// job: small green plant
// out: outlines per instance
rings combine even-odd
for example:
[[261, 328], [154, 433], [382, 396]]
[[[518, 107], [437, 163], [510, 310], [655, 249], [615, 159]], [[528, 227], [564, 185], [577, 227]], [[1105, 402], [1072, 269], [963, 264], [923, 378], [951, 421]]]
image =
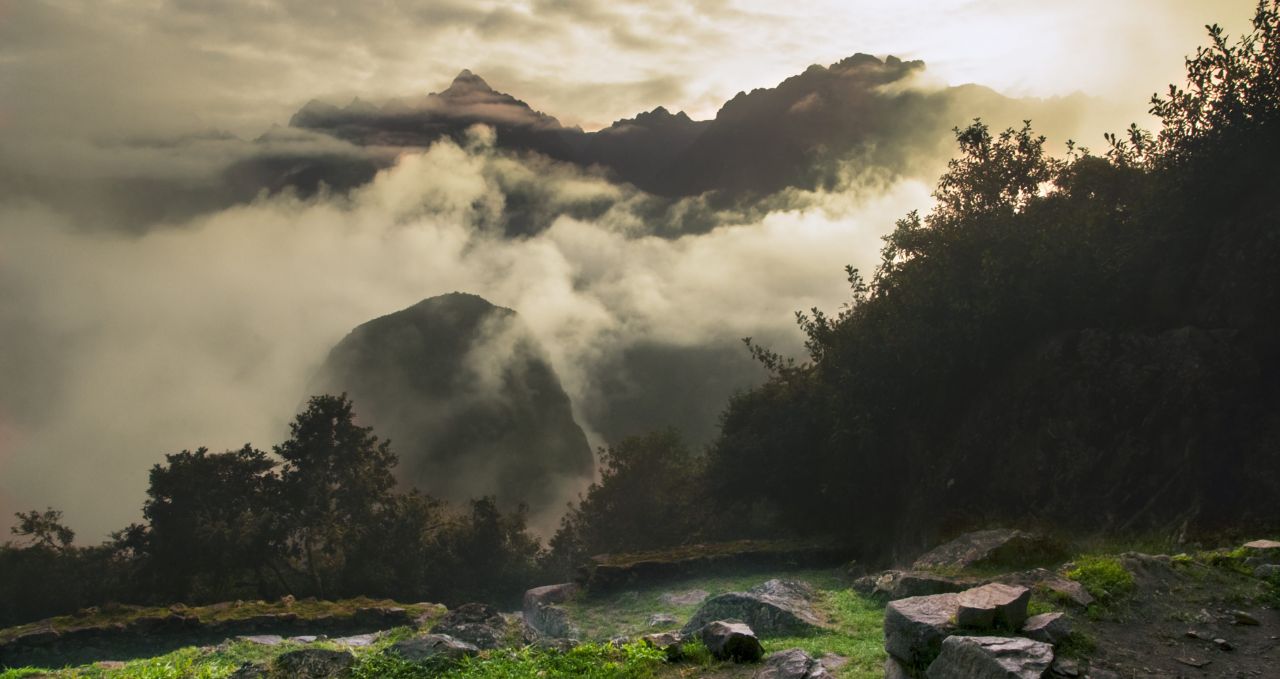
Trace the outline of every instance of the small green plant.
[[1086, 556], [1076, 560], [1076, 567], [1067, 573], [1067, 577], [1080, 583], [1100, 604], [1109, 605], [1116, 603], [1131, 591], [1135, 584], [1133, 576], [1116, 558], [1107, 556]]

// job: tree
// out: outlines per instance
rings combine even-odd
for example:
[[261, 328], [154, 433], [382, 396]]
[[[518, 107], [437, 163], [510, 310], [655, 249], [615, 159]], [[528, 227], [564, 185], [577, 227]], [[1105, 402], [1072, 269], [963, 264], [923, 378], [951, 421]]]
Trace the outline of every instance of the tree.
[[[142, 511], [149, 525], [129, 538], [148, 556], [150, 569], [158, 583], [170, 591], [173, 597], [184, 598], [200, 589], [210, 593], [223, 592], [231, 579], [240, 574], [253, 573], [260, 595], [267, 590], [266, 570], [277, 571], [282, 539], [276, 509], [279, 479], [274, 470], [277, 463], [247, 444], [240, 450], [211, 455], [206, 448], [166, 455], [166, 464], [152, 467], [147, 500]], [[198, 589], [197, 580], [205, 580]]]
[[30, 547], [54, 550], [64, 550], [70, 547], [75, 535], [74, 531], [62, 524], [62, 511], [49, 508], [42, 512], [34, 509], [29, 512], [15, 512], [18, 524], [11, 528], [11, 533], [27, 540]]
[[292, 531], [291, 552], [300, 560], [316, 594], [323, 596], [327, 588], [340, 577], [347, 557], [346, 545], [357, 543], [360, 536], [375, 525], [380, 511], [390, 505], [395, 481], [391, 471], [397, 460], [388, 441], [380, 441], [371, 428], [357, 425], [352, 402], [344, 395], [316, 395], [290, 425], [291, 437], [273, 449], [285, 462], [281, 474], [282, 497], [288, 523]]
[[613, 447], [600, 450], [601, 481], [591, 485], [579, 504], [567, 513], [550, 544], [561, 569], [571, 568], [585, 556], [619, 550], [642, 550], [682, 544], [693, 536], [696, 514], [693, 507], [701, 464], [675, 429], [667, 429], [625, 439]]

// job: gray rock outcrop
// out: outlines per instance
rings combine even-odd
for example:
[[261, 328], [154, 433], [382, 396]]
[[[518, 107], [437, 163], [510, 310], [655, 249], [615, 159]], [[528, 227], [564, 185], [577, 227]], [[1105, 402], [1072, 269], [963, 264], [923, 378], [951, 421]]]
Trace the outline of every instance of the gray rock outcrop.
[[1030, 590], [1025, 587], [1007, 585], [1000, 583], [992, 583], [964, 591], [957, 597], [956, 622], [962, 627], [981, 629], [990, 629], [999, 625], [1010, 630], [1019, 630], [1027, 619], [1027, 609], [1030, 599]]
[[574, 582], [533, 588], [525, 592], [523, 599], [522, 614], [526, 626], [535, 636], [553, 638], [570, 638], [577, 637], [579, 633], [570, 620], [568, 610], [560, 605], [577, 595], [580, 589]]
[[450, 611], [430, 629], [431, 634], [446, 635], [473, 645], [481, 649], [493, 649], [501, 645], [506, 629], [506, 621], [495, 608], [486, 604], [469, 603]]
[[290, 677], [292, 679], [333, 679], [350, 676], [356, 657], [349, 651], [342, 651], [314, 648], [306, 648], [280, 654], [270, 665], [270, 676]]
[[957, 630], [953, 619], [957, 609], [959, 595], [952, 593], [942, 594], [902, 599], [889, 603], [885, 611], [884, 625], [885, 649], [892, 656], [909, 666], [924, 666], [940, 652], [943, 641]]
[[926, 675], [928, 679], [1039, 679], [1044, 676], [1054, 659], [1053, 647], [1045, 643], [1022, 638], [952, 636], [943, 641], [941, 653], [929, 666]]
[[945, 569], [962, 569], [991, 566], [1026, 566], [1039, 565], [1063, 556], [1061, 548], [1041, 535], [1017, 530], [994, 529], [967, 533], [935, 548], [917, 559], [913, 565], [914, 570]]
[[477, 654], [480, 650], [475, 645], [444, 634], [429, 634], [413, 637], [395, 642], [386, 651], [410, 662], [422, 663], [440, 659], [452, 661]]
[[703, 626], [715, 620], [734, 619], [743, 621], [759, 634], [769, 636], [810, 632], [823, 627], [824, 622], [812, 605], [813, 589], [803, 583], [771, 580], [747, 591], [722, 594], [706, 600], [681, 630], [686, 636], [695, 633]]
[[744, 623], [733, 621], [717, 620], [700, 627], [699, 637], [713, 657], [720, 660], [731, 660], [735, 662], [758, 662], [764, 654], [762, 645], [751, 627]]

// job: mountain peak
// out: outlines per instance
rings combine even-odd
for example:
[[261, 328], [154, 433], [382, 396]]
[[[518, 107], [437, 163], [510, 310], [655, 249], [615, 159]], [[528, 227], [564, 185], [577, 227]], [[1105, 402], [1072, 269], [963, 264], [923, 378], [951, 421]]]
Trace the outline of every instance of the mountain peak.
[[494, 91], [483, 78], [475, 74], [468, 69], [463, 69], [454, 79], [448, 89], [441, 93], [444, 95], [461, 95], [477, 93], [493, 93]]

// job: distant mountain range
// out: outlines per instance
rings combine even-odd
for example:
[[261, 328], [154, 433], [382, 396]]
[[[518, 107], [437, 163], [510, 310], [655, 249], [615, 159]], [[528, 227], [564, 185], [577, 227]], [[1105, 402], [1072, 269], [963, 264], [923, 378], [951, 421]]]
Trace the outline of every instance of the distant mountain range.
[[713, 120], [698, 121], [660, 107], [591, 133], [566, 125], [509, 94], [494, 91], [481, 77], [464, 69], [444, 91], [415, 98], [391, 100], [380, 107], [358, 99], [343, 107], [313, 100], [291, 117], [290, 126], [323, 133], [363, 146], [424, 147], [445, 138], [462, 141], [471, 125], [485, 124], [495, 129], [498, 148], [535, 153], [585, 167], [603, 167], [611, 177], [663, 197], [685, 197], [716, 191], [731, 197], [760, 196], [789, 187], [812, 189], [833, 185], [850, 159], [860, 167], [899, 173], [908, 171], [924, 156], [934, 158], [951, 143], [950, 129], [978, 116], [1006, 119], [1038, 118], [1052, 109], [1078, 108], [1085, 99], [1014, 100], [976, 85], [930, 89], [911, 86], [912, 78], [924, 70], [924, 62], [857, 54], [828, 67], [815, 65], [774, 87], [739, 94], [724, 104]]

